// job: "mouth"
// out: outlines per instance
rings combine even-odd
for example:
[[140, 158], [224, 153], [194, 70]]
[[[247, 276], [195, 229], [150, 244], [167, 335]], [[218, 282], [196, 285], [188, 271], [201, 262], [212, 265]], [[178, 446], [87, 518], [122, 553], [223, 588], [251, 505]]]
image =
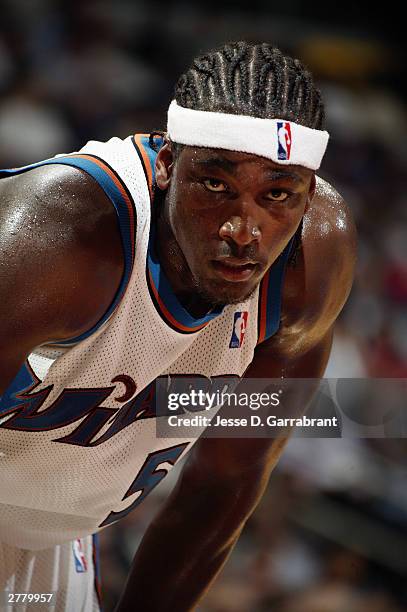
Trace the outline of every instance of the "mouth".
[[258, 268], [258, 263], [251, 260], [234, 258], [230, 257], [231, 258], [224, 258], [220, 260], [213, 260], [211, 263], [217, 275], [229, 282], [246, 282], [253, 276]]

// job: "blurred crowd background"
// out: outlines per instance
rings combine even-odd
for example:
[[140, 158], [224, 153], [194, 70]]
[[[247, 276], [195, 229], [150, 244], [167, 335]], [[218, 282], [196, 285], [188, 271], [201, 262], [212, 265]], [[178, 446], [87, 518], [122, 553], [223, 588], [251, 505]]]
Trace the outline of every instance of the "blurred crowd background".
[[[387, 17], [383, 5], [343, 2], [339, 7], [287, 0], [281, 6], [267, 1], [203, 2], [108, 1], [2, 0], [0, 27], [0, 167], [19, 166], [60, 153], [76, 150], [90, 139], [102, 139], [165, 128], [165, 112], [176, 80], [195, 55], [228, 40], [269, 41], [300, 59], [313, 71], [325, 99], [331, 141], [320, 173], [345, 197], [354, 212], [359, 234], [357, 274], [351, 296], [338, 322], [333, 350], [326, 377], [407, 377], [407, 209], [406, 156], [407, 149], [406, 80], [402, 34], [397, 37], [397, 18]], [[293, 439], [272, 478], [265, 497], [250, 520], [223, 573], [198, 609], [202, 612], [400, 612], [407, 609], [407, 531], [406, 444], [401, 440], [322, 439]], [[114, 608], [135, 550], [146, 527], [175, 480], [176, 473], [164, 481], [134, 513], [101, 534], [102, 585], [106, 612]]]

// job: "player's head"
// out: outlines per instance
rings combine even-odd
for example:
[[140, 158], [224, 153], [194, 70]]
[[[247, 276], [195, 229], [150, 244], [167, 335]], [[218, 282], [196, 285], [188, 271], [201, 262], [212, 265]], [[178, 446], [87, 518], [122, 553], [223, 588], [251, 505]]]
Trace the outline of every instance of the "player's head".
[[[163, 214], [191, 273], [195, 288], [212, 303], [238, 302], [250, 295], [265, 273], [300, 227], [301, 220], [312, 198], [315, 185], [314, 169], [319, 165], [315, 160], [322, 150], [324, 110], [320, 95], [310, 74], [298, 60], [285, 55], [279, 50], [266, 43], [253, 45], [243, 42], [227, 44], [195, 59], [190, 67], [178, 80], [175, 90], [175, 101], [170, 108], [167, 143], [159, 152], [156, 164], [157, 186], [166, 192]], [[251, 132], [251, 118], [280, 120], [284, 122], [267, 122], [267, 130], [275, 128], [275, 142], [269, 145], [260, 121]], [[296, 152], [290, 157], [292, 138], [291, 129], [300, 131]], [[222, 120], [218, 130], [216, 126], [216, 116]], [[275, 153], [270, 156], [268, 148], [275, 147]], [[300, 126], [311, 129], [302, 131]]]

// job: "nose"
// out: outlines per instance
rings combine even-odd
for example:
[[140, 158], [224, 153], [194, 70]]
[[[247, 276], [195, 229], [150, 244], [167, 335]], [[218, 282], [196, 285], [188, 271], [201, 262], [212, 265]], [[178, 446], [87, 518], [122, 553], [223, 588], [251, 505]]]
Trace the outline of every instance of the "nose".
[[220, 238], [229, 242], [231, 240], [239, 246], [243, 247], [255, 242], [259, 242], [261, 238], [261, 233], [260, 229], [254, 220], [248, 216], [233, 215], [226, 221], [222, 225], [219, 230], [219, 236]]

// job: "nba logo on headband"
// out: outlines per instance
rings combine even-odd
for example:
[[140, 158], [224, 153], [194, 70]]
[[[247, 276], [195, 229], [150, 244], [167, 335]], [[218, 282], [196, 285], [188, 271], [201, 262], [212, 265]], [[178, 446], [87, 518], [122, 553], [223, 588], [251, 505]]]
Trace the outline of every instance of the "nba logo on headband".
[[279, 118], [270, 119], [251, 116], [196, 110], [178, 106], [177, 102], [173, 99], [168, 110], [167, 132], [171, 141], [189, 146], [215, 148], [244, 152], [264, 157], [282, 165], [299, 165], [314, 170], [319, 168], [328, 143], [329, 136], [328, 132], [307, 127], [297, 123]]
[[289, 160], [290, 156], [292, 140], [291, 135], [291, 127], [289, 122], [277, 122], [278, 153], [278, 160]]

